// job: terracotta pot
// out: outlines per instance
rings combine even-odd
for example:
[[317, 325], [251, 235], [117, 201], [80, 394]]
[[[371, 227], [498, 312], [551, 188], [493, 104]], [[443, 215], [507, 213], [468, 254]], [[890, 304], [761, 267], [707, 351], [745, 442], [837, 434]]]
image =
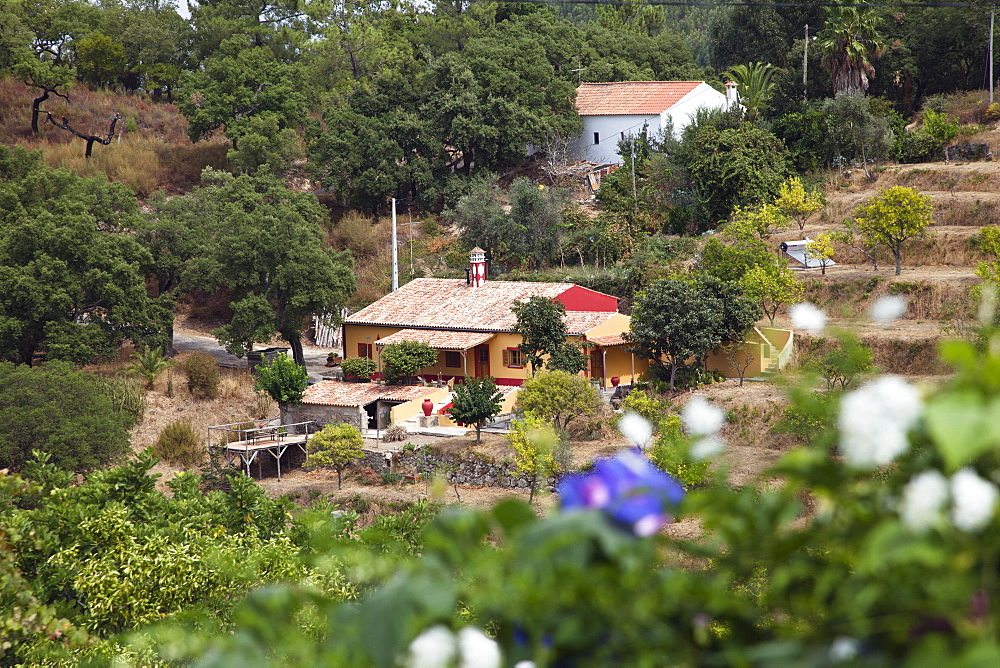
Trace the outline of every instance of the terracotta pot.
[[434, 404], [430, 399], [425, 399], [422, 404], [422, 408], [424, 415], [429, 417], [432, 412]]
[[610, 380], [613, 387], [617, 387], [619, 385], [620, 381], [620, 377], [616, 376], [612, 376]]

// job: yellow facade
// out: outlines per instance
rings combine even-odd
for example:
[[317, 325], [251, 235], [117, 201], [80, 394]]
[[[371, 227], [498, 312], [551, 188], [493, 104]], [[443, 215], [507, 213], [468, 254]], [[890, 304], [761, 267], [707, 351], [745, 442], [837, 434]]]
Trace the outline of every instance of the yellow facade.
[[[521, 341], [521, 335], [501, 332], [496, 334], [483, 345], [487, 347], [489, 355], [488, 363], [483, 364], [478, 361], [477, 347], [471, 348], [458, 356], [459, 367], [450, 367], [446, 365], [447, 358], [446, 351], [439, 351], [438, 363], [421, 371], [420, 375], [432, 379], [440, 374], [443, 378], [456, 377], [480, 377], [488, 375], [498, 379], [510, 381], [506, 384], [520, 384], [528, 375], [527, 368], [504, 367], [503, 362], [503, 351], [509, 348], [517, 348]], [[379, 361], [380, 352], [376, 342], [404, 328], [394, 327], [346, 324], [344, 328], [345, 334], [345, 357], [359, 357], [359, 344], [370, 345], [373, 359]]]
[[616, 313], [603, 322], [596, 326], [586, 332], [586, 337], [608, 336], [620, 334], [629, 331], [630, 325], [630, 316], [618, 313]]
[[720, 372], [728, 378], [735, 378], [739, 376], [738, 370], [731, 364], [730, 357], [736, 358], [737, 364], [747, 364], [744, 377], [753, 377], [775, 372], [783, 367], [789, 361], [793, 347], [793, 334], [791, 330], [763, 327], [754, 327], [746, 336], [738, 353], [727, 353], [718, 349], [712, 351], [706, 362], [707, 370]]
[[[453, 362], [458, 362], [460, 366], [447, 366], [447, 351], [439, 351], [437, 364], [422, 370], [420, 375], [428, 379], [436, 378], [440, 374], [441, 378], [491, 376], [503, 385], [519, 385], [530, 376], [530, 369], [527, 364], [517, 367], [504, 365], [504, 351], [518, 348], [521, 342], [521, 335], [507, 332], [498, 332], [483, 344], [451, 356]], [[625, 351], [622, 345], [598, 348], [600, 360], [592, 358], [586, 374], [606, 387], [611, 385], [610, 378], [617, 376], [623, 384], [630, 384], [648, 369], [648, 362]], [[405, 328], [395, 327], [346, 324], [345, 329], [345, 357], [359, 357], [359, 343], [371, 347], [371, 355], [379, 365], [380, 347], [375, 343]], [[615, 314], [586, 333], [586, 337], [618, 335], [628, 331], [630, 318], [621, 314]], [[488, 349], [488, 363], [481, 360], [482, 348]], [[571, 336], [568, 340], [578, 343], [582, 341], [581, 336]]]
[[648, 371], [650, 361], [640, 358], [625, 350], [625, 346], [618, 345], [604, 348], [600, 350], [603, 359], [604, 371], [603, 377], [597, 377], [593, 379], [602, 381], [602, 387], [609, 387], [614, 384], [611, 379], [615, 377], [619, 378], [619, 384], [628, 385], [638, 381], [642, 375]]

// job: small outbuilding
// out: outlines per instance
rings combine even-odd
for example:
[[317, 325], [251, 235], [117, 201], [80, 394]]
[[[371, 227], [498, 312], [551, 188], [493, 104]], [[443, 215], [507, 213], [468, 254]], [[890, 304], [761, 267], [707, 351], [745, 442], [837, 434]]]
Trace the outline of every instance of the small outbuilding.
[[286, 418], [289, 422], [348, 423], [361, 430], [372, 429], [384, 429], [391, 424], [403, 421], [393, 414], [396, 407], [403, 406], [402, 412], [408, 416], [418, 412], [424, 399], [439, 400], [449, 393], [448, 387], [442, 388], [419, 386], [385, 385], [377, 383], [357, 383], [326, 380], [307, 387], [300, 405], [288, 409]]

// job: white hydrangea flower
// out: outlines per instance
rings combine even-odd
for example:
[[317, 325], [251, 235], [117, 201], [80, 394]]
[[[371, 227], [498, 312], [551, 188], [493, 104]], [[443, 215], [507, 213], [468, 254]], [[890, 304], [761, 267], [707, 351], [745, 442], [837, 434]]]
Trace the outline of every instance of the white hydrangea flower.
[[980, 477], [971, 469], [966, 468], [953, 475], [951, 482], [953, 503], [951, 511], [951, 518], [954, 525], [962, 530], [971, 532], [982, 528], [987, 525], [992, 518], [997, 504], [999, 494], [996, 486]]
[[789, 312], [795, 328], [805, 330], [813, 334], [817, 334], [821, 333], [825, 326], [827, 319], [827, 315], [821, 310], [812, 304], [807, 302], [802, 302], [792, 306]]
[[697, 440], [692, 446], [690, 450], [690, 455], [694, 460], [699, 461], [705, 460], [713, 457], [724, 451], [725, 447], [725, 443], [721, 439], [714, 435], [710, 435]]
[[903, 295], [888, 295], [880, 298], [870, 307], [869, 313], [873, 320], [881, 324], [888, 324], [902, 317], [906, 310], [907, 306], [907, 298]]
[[497, 643], [485, 635], [480, 629], [469, 626], [460, 630], [457, 637], [460, 659], [459, 668], [499, 668], [501, 664], [501, 656], [500, 649]]
[[515, 664], [513, 668], [536, 668], [535, 662], [528, 660], [522, 660]]
[[426, 630], [414, 639], [409, 646], [407, 659], [405, 663], [407, 668], [442, 668], [450, 665], [456, 656], [456, 640], [454, 635], [449, 629], [442, 625], [437, 625]]
[[640, 449], [645, 449], [648, 447], [653, 435], [653, 425], [646, 419], [634, 412], [627, 412], [620, 418], [617, 427], [621, 434], [636, 447]]
[[681, 417], [684, 425], [688, 433], [694, 436], [707, 436], [717, 433], [725, 421], [724, 411], [710, 403], [702, 396], [696, 395], [682, 408]]
[[942, 516], [942, 510], [948, 501], [949, 487], [947, 479], [938, 470], [927, 470], [913, 477], [904, 488], [902, 500], [899, 509], [899, 514], [904, 525], [914, 532], [923, 532], [935, 524]]
[[909, 448], [907, 433], [916, 421], [922, 411], [922, 401], [918, 390], [899, 377], [888, 375], [879, 378], [842, 397], [838, 420], [841, 452], [848, 465], [858, 469], [871, 469], [888, 464]]
[[829, 657], [832, 662], [836, 663], [849, 661], [857, 657], [859, 648], [859, 644], [856, 639], [848, 637], [838, 637], [832, 643], [829, 650]]

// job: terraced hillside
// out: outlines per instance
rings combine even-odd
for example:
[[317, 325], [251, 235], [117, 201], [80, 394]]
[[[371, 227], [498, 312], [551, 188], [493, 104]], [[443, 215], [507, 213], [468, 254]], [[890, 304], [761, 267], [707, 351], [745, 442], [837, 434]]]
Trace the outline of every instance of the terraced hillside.
[[[797, 274], [804, 285], [806, 298], [826, 310], [834, 323], [855, 328], [875, 353], [876, 364], [884, 371], [908, 374], [931, 374], [943, 372], [933, 353], [941, 337], [960, 333], [976, 315], [976, 305], [970, 293], [981, 280], [973, 273], [978, 263], [988, 258], [978, 247], [977, 236], [985, 225], [1000, 225], [1000, 162], [939, 163], [891, 166], [882, 170], [873, 184], [859, 171], [834, 175], [827, 190], [828, 206], [808, 221], [804, 230], [791, 229], [774, 236], [774, 243], [805, 238], [815, 239], [820, 233], [842, 229], [842, 222], [851, 216], [854, 209], [881, 189], [897, 185], [912, 187], [930, 197], [935, 208], [934, 222], [924, 238], [912, 240], [904, 247], [902, 274], [896, 277], [891, 255], [887, 250], [879, 254], [877, 270], [860, 252], [840, 243], [836, 248], [836, 266], [828, 268], [824, 276], [817, 269]], [[868, 308], [877, 298], [890, 294], [905, 294], [909, 304], [903, 319], [886, 326], [874, 324], [865, 317]], [[822, 343], [800, 339], [805, 349]], [[789, 324], [787, 318], [779, 315], [781, 324]]]

